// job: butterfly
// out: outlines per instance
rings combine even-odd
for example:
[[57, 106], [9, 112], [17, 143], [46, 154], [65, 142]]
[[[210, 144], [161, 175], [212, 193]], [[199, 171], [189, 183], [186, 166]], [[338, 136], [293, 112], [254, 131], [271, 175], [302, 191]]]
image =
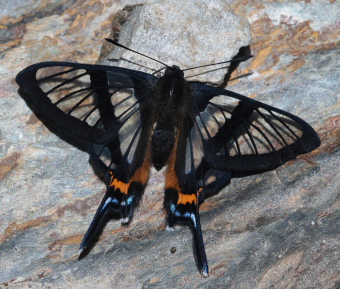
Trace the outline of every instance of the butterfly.
[[[196, 264], [201, 274], [206, 277], [209, 272], [200, 223], [199, 206], [208, 197], [217, 193], [228, 184], [233, 176], [257, 173], [274, 169], [301, 154], [307, 153], [320, 146], [320, 140], [313, 128], [302, 119], [287, 112], [231, 91], [197, 82], [187, 81], [184, 77], [184, 71], [177, 66], [165, 66], [165, 73], [160, 77], [139, 71], [113, 66], [93, 65], [64, 62], [42, 62], [30, 66], [20, 72], [16, 78], [20, 94], [31, 103], [43, 118], [65, 132], [90, 143], [89, 148], [90, 159], [105, 176], [107, 188], [106, 193], [85, 235], [80, 247], [80, 256], [89, 250], [97, 239], [111, 214], [119, 215], [123, 224], [131, 223], [134, 210], [139, 204], [148, 182], [151, 166], [158, 170], [165, 168], [164, 208], [167, 214], [166, 220], [167, 226], [171, 231], [176, 223], [188, 225], [192, 231]], [[107, 40], [113, 44], [129, 49], [112, 40]]]

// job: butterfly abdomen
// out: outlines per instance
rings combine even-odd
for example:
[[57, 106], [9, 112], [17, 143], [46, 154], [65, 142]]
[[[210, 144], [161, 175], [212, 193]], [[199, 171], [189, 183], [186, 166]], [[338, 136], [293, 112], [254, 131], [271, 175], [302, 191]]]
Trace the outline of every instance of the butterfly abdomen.
[[173, 149], [175, 141], [175, 127], [173, 124], [164, 122], [157, 122], [154, 129], [151, 141], [152, 161], [153, 164], [156, 169], [159, 170], [164, 166], [168, 159]]
[[183, 122], [188, 111], [188, 93], [185, 92], [189, 90], [188, 83], [184, 78], [182, 71], [177, 67], [172, 68], [167, 68], [167, 69], [163, 77], [158, 80], [154, 104], [153, 105], [153, 130], [151, 140], [151, 144], [152, 162], [155, 168], [159, 170], [166, 164], [172, 151], [173, 151], [175, 142], [176, 134], [181, 128]]

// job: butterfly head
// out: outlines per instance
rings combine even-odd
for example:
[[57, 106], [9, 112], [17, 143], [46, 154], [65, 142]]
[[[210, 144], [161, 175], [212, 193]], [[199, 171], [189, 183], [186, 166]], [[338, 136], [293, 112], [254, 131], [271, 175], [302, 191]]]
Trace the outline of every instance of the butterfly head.
[[184, 72], [180, 69], [181, 68], [175, 65], [171, 66], [173, 67], [167, 67], [165, 71], [164, 76], [171, 77], [184, 78]]

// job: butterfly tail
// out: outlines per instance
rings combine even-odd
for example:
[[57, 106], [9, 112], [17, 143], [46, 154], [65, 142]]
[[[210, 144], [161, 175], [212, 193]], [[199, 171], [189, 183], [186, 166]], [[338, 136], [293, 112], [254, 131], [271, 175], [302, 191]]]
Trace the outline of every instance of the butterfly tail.
[[122, 224], [129, 224], [132, 218], [134, 210], [138, 205], [145, 188], [145, 186], [139, 182], [133, 181], [126, 183], [120, 181], [112, 175], [110, 184], [104, 197], [91, 223], [87, 232], [84, 237], [80, 246], [80, 258], [91, 246], [99, 237], [107, 221], [113, 216], [120, 217]]
[[108, 219], [108, 216], [112, 213], [119, 210], [119, 203], [115, 201], [118, 200], [114, 197], [115, 193], [112, 187], [109, 187], [97, 210], [95, 215], [82, 241], [80, 246], [79, 253], [79, 259], [81, 259], [91, 246], [99, 237]]
[[193, 237], [194, 249], [194, 254], [196, 258], [196, 262], [199, 270], [203, 277], [208, 277], [209, 272], [207, 260], [204, 245], [202, 233], [201, 228], [200, 219], [198, 210], [198, 206], [196, 206], [196, 211], [195, 213], [191, 213], [191, 220], [189, 223], [190, 228], [192, 232]]
[[167, 220], [168, 228], [171, 229], [176, 223], [185, 224], [189, 226], [191, 230], [193, 238], [194, 252], [196, 263], [198, 268], [200, 272], [204, 277], [208, 277], [208, 265], [206, 256], [201, 228], [198, 205], [198, 193], [188, 194], [182, 193], [171, 187], [167, 187], [165, 191], [165, 195], [164, 206], [168, 214]]

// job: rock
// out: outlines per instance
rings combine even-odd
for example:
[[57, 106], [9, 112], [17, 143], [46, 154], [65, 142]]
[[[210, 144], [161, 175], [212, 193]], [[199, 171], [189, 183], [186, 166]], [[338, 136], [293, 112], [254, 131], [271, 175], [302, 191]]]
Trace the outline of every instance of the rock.
[[[230, 60], [239, 52], [240, 48], [248, 46], [251, 39], [249, 25], [245, 18], [236, 15], [225, 1], [217, 0], [192, 0], [183, 2], [178, 7], [178, 2], [174, 0], [130, 7], [117, 14], [114, 24], [113, 37], [120, 43], [134, 50], [147, 55], [170, 66], [177, 65], [183, 69]], [[137, 70], [141, 70], [150, 73], [165, 67], [163, 65], [135, 53], [108, 44], [98, 63], [112, 65], [111, 59], [119, 60], [117, 65]], [[193, 80], [221, 84], [224, 79], [229, 64], [208, 67], [186, 72], [186, 76]]]

